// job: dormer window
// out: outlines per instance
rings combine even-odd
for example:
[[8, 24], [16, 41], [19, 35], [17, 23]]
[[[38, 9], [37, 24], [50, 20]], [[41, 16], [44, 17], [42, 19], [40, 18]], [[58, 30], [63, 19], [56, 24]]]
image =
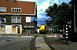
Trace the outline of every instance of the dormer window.
[[11, 12], [22, 12], [22, 9], [20, 8], [13, 8], [12, 7]]
[[6, 7], [0, 7], [0, 12], [6, 12], [6, 10], [7, 12]]

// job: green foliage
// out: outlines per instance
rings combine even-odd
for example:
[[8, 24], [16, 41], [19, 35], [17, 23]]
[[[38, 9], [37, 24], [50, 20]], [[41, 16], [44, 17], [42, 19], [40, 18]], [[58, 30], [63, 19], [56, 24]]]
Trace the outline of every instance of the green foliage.
[[[53, 25], [62, 26], [64, 24], [64, 20], [66, 20], [64, 19], [65, 16], [64, 15], [65, 14], [67, 16], [66, 14], [68, 14], [71, 11], [71, 7], [69, 6], [70, 5], [63, 2], [61, 5], [57, 5], [56, 3], [53, 6], [48, 7], [48, 9], [46, 9], [46, 12], [47, 14], [45, 15], [50, 16], [51, 19], [54, 19], [50, 21], [47, 20], [47, 26], [48, 24], [52, 24], [53, 23]], [[69, 17], [66, 18], [68, 20]], [[65, 13], [66, 13], [66, 14]]]

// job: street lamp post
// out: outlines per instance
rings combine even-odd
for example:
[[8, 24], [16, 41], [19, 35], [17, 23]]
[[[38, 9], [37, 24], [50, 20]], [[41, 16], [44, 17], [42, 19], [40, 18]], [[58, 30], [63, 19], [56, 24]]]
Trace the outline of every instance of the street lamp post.
[[76, 16], [75, 11], [75, 3], [74, 5], [74, 32], [76, 32], [76, 17], [75, 14]]

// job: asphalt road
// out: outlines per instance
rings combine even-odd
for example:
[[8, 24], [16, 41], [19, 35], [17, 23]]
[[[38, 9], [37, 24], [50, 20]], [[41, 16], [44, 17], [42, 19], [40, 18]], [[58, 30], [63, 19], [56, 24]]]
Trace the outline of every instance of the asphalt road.
[[69, 42], [69, 44], [66, 44], [64, 39], [63, 41], [61, 37], [47, 37], [47, 34], [46, 36], [38, 34], [37, 36], [33, 36], [33, 35], [29, 37], [30, 36], [26, 37], [25, 36], [23, 37], [19, 36], [21, 37], [5, 37], [7, 36], [3, 37], [0, 36], [0, 50], [43, 50], [44, 49], [45, 50], [45, 48], [48, 50], [47, 48], [50, 48], [52, 50], [77, 50], [77, 42]]
[[30, 48], [31, 40], [35, 37], [0, 37], [0, 50], [30, 50]]

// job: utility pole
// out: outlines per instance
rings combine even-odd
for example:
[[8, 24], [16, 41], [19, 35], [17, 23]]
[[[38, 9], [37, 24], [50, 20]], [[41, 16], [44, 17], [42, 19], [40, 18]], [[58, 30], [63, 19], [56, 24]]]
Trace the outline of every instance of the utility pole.
[[75, 11], [75, 3], [74, 5], [74, 32], [76, 32], [76, 17], [75, 14], [76, 16]]

